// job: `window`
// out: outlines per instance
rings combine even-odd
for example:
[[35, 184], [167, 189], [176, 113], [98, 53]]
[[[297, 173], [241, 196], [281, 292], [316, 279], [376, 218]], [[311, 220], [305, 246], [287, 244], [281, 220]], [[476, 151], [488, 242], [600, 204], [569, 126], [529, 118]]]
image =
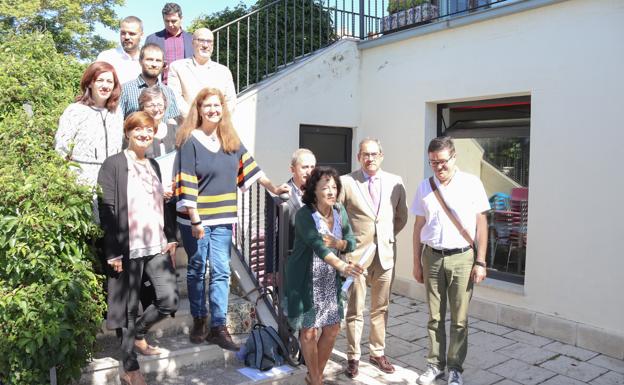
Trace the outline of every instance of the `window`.
[[530, 147], [530, 96], [517, 97], [444, 104], [438, 105], [438, 135], [448, 135], [454, 137], [458, 156], [457, 164], [460, 169], [478, 176], [482, 181], [491, 203], [492, 209], [488, 214], [489, 241], [487, 255], [487, 261], [490, 272], [489, 277], [522, 284], [524, 282], [527, 236]]
[[352, 138], [352, 128], [305, 125], [300, 125], [300, 138], [299, 142], [300, 148], [307, 148], [315, 154], [318, 165], [334, 167], [341, 175], [351, 172]]

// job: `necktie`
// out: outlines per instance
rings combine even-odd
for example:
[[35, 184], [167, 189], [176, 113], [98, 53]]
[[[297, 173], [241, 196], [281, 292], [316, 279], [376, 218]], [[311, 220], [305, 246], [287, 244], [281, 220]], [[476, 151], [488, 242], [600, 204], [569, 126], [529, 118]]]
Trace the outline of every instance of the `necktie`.
[[369, 193], [373, 203], [374, 212], [376, 213], [378, 212], [379, 204], [379, 195], [377, 190], [375, 186], [375, 178], [370, 176], [368, 186]]

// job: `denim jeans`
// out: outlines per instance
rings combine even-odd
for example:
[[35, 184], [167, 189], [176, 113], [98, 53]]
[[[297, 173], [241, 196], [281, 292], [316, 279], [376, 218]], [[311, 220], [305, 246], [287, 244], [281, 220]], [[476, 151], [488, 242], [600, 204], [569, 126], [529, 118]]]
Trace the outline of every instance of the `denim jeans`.
[[210, 326], [213, 327], [225, 325], [228, 305], [230, 274], [230, 257], [232, 234], [232, 224], [209, 226], [204, 226], [205, 235], [202, 239], [195, 239], [192, 235], [190, 226], [180, 224], [180, 228], [185, 250], [188, 256], [187, 278], [188, 292], [191, 313], [194, 318], [206, 317], [209, 313], [206, 304], [206, 286], [205, 282], [207, 266], [209, 270], [209, 307], [211, 318]]
[[[122, 359], [125, 372], [139, 369], [136, 352], [134, 350], [134, 339], [143, 339], [151, 326], [177, 310], [178, 304], [178, 293], [175, 270], [172, 264], [169, 253], [155, 255], [138, 258], [130, 259], [124, 269], [127, 269], [128, 281], [127, 327], [122, 329]], [[154, 286], [156, 296], [156, 300], [144, 310], [142, 316], [137, 319], [142, 278], [144, 271]]]

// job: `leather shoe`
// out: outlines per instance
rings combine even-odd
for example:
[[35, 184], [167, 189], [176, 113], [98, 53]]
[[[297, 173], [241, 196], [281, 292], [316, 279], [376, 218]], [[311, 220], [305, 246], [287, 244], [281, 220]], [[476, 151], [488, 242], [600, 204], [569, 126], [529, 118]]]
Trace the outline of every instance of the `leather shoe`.
[[152, 346], [147, 343], [145, 339], [141, 339], [143, 340], [135, 340], [135, 351], [140, 354], [146, 356], [160, 355], [161, 354], [161, 350], [157, 347]]
[[346, 372], [347, 377], [351, 378], [355, 378], [358, 375], [359, 371], [359, 360], [353, 360], [349, 359], [348, 362]]
[[208, 342], [219, 345], [221, 348], [232, 351], [239, 351], [240, 346], [233, 341], [225, 325], [220, 325], [222, 326], [212, 327], [209, 334], [206, 339]]
[[122, 385], [147, 385], [145, 381], [143, 376], [139, 370], [136, 370], [132, 371], [124, 372], [120, 373], [120, 380]]
[[383, 372], [388, 373], [394, 373], [395, 369], [393, 365], [389, 362], [385, 355], [378, 357], [370, 356], [369, 362], [375, 366]]

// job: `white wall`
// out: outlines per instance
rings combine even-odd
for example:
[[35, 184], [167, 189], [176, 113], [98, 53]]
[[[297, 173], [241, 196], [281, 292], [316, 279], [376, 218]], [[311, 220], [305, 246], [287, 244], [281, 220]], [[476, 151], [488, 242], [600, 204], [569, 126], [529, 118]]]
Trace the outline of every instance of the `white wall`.
[[[430, 174], [424, 161], [426, 144], [436, 133], [434, 104], [444, 102], [521, 95], [532, 95], [529, 231], [524, 295], [515, 295], [495, 289], [476, 289], [475, 297], [515, 306], [591, 325], [621, 334], [624, 330], [624, 258], [622, 250], [624, 177], [617, 155], [624, 135], [618, 111], [622, 103], [624, 49], [621, 40], [624, 35], [624, 8], [619, 1], [568, 1], [516, 14], [362, 50], [361, 93], [361, 133], [380, 136], [386, 150], [385, 168], [403, 175], [409, 195], [413, 194], [419, 181]], [[410, 243], [411, 232], [408, 228], [399, 238], [399, 277], [410, 280], [412, 250]], [[379, 131], [384, 126], [392, 129]]]
[[299, 124], [306, 124], [349, 127], [357, 128], [358, 122], [359, 86], [358, 82], [359, 66], [359, 52], [354, 41], [344, 40], [311, 57], [306, 59], [257, 87], [242, 95], [239, 99], [235, 114], [235, 124], [245, 145], [252, 151], [258, 163], [275, 183], [285, 181], [291, 176], [289, 169], [291, 155], [299, 147]]
[[[237, 109], [237, 126], [262, 167], [277, 181], [287, 179], [289, 156], [298, 144], [299, 123], [355, 127], [353, 155], [358, 141], [367, 135], [381, 138], [385, 152], [384, 169], [404, 177], [410, 202], [418, 183], [429, 174], [425, 151], [427, 144], [436, 134], [436, 107], [438, 103], [523, 95], [532, 95], [531, 127], [530, 212], [525, 286], [520, 291], [501, 290], [493, 285], [476, 288], [476, 301], [505, 305], [601, 329], [609, 335], [624, 336], [624, 244], [620, 241], [624, 232], [624, 175], [620, 162], [620, 145], [624, 140], [623, 122], [619, 119], [624, 89], [623, 63], [624, 9], [620, 0], [570, 0], [505, 16], [374, 46], [397, 37], [390, 36], [357, 46], [354, 42], [344, 41], [327, 49], [242, 97]], [[397, 279], [406, 293], [422, 293], [422, 288], [412, 278], [411, 220], [400, 235]], [[614, 355], [622, 357], [624, 350], [619, 344]]]

